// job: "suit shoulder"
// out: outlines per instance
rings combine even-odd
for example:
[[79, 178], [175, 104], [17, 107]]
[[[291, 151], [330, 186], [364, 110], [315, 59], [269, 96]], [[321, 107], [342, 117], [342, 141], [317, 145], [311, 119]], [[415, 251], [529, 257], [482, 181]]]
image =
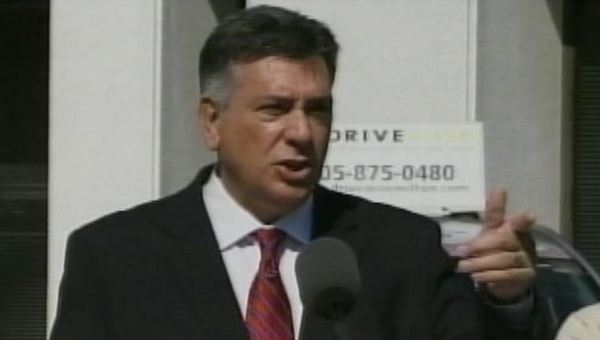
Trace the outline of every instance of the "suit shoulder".
[[74, 231], [70, 238], [76, 240], [98, 240], [106, 238], [124, 238], [137, 236], [162, 223], [172, 209], [174, 196], [168, 197], [146, 202], [130, 208], [113, 212], [83, 225]]
[[349, 220], [370, 221], [375, 225], [382, 227], [391, 227], [395, 228], [401, 223], [403, 231], [408, 228], [417, 230], [420, 232], [439, 233], [439, 226], [437, 222], [430, 218], [421, 214], [391, 205], [383, 203], [376, 202], [360, 197], [326, 189], [320, 187], [318, 195], [320, 200], [324, 201], [330, 214], [336, 213], [340, 216]]

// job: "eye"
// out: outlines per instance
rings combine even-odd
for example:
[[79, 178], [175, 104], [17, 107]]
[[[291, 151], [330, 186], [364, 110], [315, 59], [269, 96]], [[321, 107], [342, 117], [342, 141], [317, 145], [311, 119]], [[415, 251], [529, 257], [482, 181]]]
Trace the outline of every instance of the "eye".
[[266, 117], [270, 119], [277, 118], [286, 114], [291, 110], [294, 104], [293, 100], [286, 98], [277, 98], [273, 100], [265, 100], [258, 103], [257, 108], [257, 112]]
[[280, 115], [286, 112], [286, 108], [279, 104], [266, 104], [259, 106], [258, 110], [263, 113], [267, 114], [268, 115]]
[[330, 107], [322, 106], [324, 107], [317, 107], [311, 108], [310, 110], [306, 110], [312, 115], [325, 116], [330, 116], [332, 113], [332, 111]]
[[311, 105], [307, 105], [306, 110], [307, 114], [314, 117], [318, 118], [322, 120], [331, 120], [332, 116], [332, 109], [331, 105], [327, 102], [317, 102], [319, 103], [314, 103]]

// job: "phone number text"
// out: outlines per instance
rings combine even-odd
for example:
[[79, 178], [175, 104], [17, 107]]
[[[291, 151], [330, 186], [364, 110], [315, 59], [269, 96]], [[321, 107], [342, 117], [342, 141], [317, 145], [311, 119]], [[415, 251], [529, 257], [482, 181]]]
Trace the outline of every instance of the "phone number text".
[[412, 181], [453, 181], [456, 177], [456, 169], [454, 165], [431, 164], [417, 165], [366, 165], [360, 164], [352, 165], [330, 164], [325, 164], [322, 171], [321, 180], [326, 181], [341, 181], [345, 180], [364, 181], [391, 181], [395, 180]]

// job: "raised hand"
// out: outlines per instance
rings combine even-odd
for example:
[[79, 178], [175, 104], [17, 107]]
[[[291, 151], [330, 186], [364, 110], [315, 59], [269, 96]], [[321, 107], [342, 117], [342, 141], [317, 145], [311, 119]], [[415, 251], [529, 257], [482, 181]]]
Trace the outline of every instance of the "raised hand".
[[485, 211], [483, 215], [484, 223], [484, 230], [477, 238], [467, 244], [459, 247], [458, 253], [461, 258], [458, 264], [457, 271], [470, 274], [473, 280], [484, 287], [496, 300], [503, 302], [515, 301], [529, 290], [535, 278], [535, 271], [533, 262], [526, 250], [522, 241], [523, 237], [536, 220], [530, 213], [523, 213], [505, 218], [507, 196], [505, 190], [493, 190], [488, 193]]

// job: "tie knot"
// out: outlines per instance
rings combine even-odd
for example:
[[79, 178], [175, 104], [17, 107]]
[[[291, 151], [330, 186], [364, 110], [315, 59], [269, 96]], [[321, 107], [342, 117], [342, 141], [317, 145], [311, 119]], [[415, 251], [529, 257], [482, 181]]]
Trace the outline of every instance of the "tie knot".
[[285, 236], [285, 233], [280, 230], [276, 228], [268, 228], [270, 229], [262, 228], [264, 229], [259, 229], [254, 232], [253, 236], [258, 242], [262, 252], [275, 253], [279, 245]]
[[281, 242], [285, 237], [285, 233], [278, 229], [274, 228], [267, 229], [260, 229], [254, 232], [252, 235], [258, 242], [261, 252], [260, 268], [259, 272], [268, 277], [274, 277], [279, 275], [278, 265], [279, 267], [279, 254], [278, 250]]

